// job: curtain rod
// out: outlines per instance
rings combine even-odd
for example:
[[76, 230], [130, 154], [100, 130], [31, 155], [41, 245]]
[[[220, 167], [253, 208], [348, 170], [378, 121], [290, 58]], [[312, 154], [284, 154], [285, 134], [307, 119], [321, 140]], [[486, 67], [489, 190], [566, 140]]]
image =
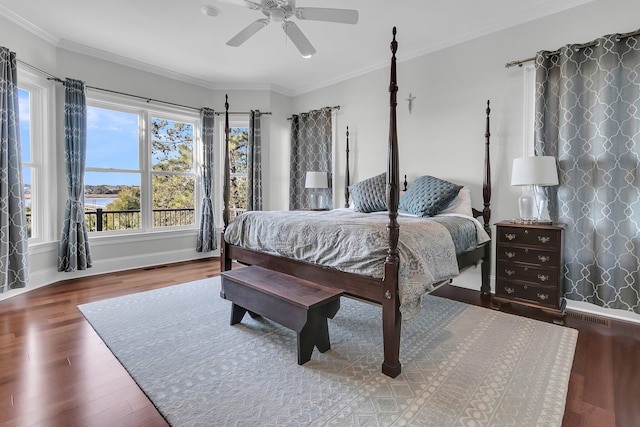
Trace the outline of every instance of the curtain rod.
[[[338, 105], [339, 106], [328, 107], [324, 107], [320, 109], [310, 110], [309, 113], [311, 112], [315, 112], [320, 111], [324, 109], [334, 110], [340, 110], [340, 106]], [[296, 117], [296, 114], [295, 114], [290, 117], [286, 119], [288, 120], [292, 120], [295, 115]]]
[[[228, 112], [229, 115], [246, 115], [250, 114], [250, 112]], [[264, 112], [260, 111], [260, 114], [263, 115], [272, 115], [272, 112]], [[223, 115], [226, 113], [224, 112], [218, 112], [217, 110], [214, 114], [218, 116], [219, 115]]]
[[[201, 111], [201, 108], [194, 107], [160, 100], [122, 92], [113, 90], [96, 87], [85, 84], [85, 88], [121, 95], [135, 98], [143, 100], [148, 103], [153, 102], [189, 109], [197, 111]], [[47, 79], [60, 83], [64, 83], [64, 81], [58, 77], [25, 62], [18, 59], [17, 62], [35, 71], [47, 76]], [[268, 115], [273, 114], [270, 112], [265, 112], [260, 114]], [[232, 114], [250, 114], [248, 113], [229, 113]], [[223, 114], [215, 112], [216, 115]]]
[[[535, 61], [536, 56], [528, 58], [519, 60], [512, 61], [505, 64], [505, 68], [510, 68], [514, 66], [522, 67], [524, 63]], [[620, 34], [616, 37], [618, 41], [624, 38], [632, 37], [640, 34], [640, 29], [632, 32]], [[597, 41], [594, 41], [580, 45], [577, 45], [575, 48], [579, 50], [584, 48], [596, 46], [598, 42]], [[560, 49], [546, 54], [548, 56], [558, 55], [560, 53]]]

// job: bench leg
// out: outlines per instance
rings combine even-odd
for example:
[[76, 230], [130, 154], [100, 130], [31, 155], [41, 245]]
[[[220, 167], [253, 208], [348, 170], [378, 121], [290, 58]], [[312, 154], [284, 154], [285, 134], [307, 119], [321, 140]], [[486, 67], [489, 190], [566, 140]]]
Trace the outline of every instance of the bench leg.
[[328, 325], [327, 318], [322, 317], [318, 322], [316, 335], [315, 340], [315, 345], [322, 354], [330, 349], [330, 343], [328, 329]]
[[317, 328], [317, 323], [315, 318], [309, 318], [307, 322], [304, 326], [301, 331], [297, 333], [297, 350], [298, 364], [302, 365], [310, 360], [315, 343]]
[[246, 309], [234, 303], [233, 302], [232, 307], [230, 325], [233, 325], [241, 322], [243, 318], [245, 313], [249, 313], [250, 316], [254, 319], [261, 318], [262, 316], [256, 313]]
[[230, 325], [234, 325], [238, 323], [240, 323], [244, 316], [247, 311], [246, 309], [234, 303], [233, 302], [232, 307], [230, 322]]

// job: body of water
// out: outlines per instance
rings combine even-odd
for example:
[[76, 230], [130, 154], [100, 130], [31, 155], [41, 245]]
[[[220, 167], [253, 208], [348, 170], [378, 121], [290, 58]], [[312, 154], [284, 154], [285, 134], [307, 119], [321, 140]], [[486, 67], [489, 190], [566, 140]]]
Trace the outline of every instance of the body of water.
[[108, 204], [116, 200], [117, 200], [117, 198], [105, 197], [86, 197], [85, 196], [84, 201], [85, 206], [93, 206], [104, 207]]
[[[108, 204], [118, 199], [117, 198], [107, 197], [85, 197], [84, 202], [85, 206], [95, 207], [95, 206], [104, 208]], [[25, 206], [30, 206], [31, 202], [30, 196], [25, 199]]]

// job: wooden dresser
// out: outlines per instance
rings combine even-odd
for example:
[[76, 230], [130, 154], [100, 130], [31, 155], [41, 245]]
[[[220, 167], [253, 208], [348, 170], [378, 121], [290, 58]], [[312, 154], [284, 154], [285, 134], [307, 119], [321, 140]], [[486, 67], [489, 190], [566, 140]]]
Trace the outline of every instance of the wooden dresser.
[[560, 225], [532, 224], [520, 224], [509, 221], [496, 223], [496, 288], [493, 300], [499, 303], [514, 303], [539, 308], [560, 318], [564, 317], [565, 302], [563, 288], [563, 274], [562, 261], [564, 228]]

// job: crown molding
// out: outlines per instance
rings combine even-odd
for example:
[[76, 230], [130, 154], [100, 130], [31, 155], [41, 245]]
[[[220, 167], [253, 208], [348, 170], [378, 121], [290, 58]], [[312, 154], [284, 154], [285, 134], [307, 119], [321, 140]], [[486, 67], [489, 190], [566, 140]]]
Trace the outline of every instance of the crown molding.
[[1, 15], [8, 20], [13, 23], [28, 31], [52, 45], [56, 47], [59, 42], [59, 38], [58, 38], [27, 20], [23, 18], [4, 6], [0, 4], [0, 15]]
[[[0, 4], [0, 14], [9, 20], [53, 45], [63, 49], [104, 60], [165, 77], [213, 90], [246, 90], [271, 91], [290, 97], [298, 96], [355, 78], [388, 67], [387, 60], [330, 79], [324, 80], [296, 89], [290, 89], [277, 85], [266, 83], [218, 83], [151, 65], [146, 63], [66, 40], [58, 38], [26, 20]], [[589, 3], [595, 0], [578, 0], [559, 6], [555, 0], [547, 0], [543, 6], [538, 5], [518, 15], [494, 22], [476, 31], [460, 34], [440, 43], [432, 44], [405, 54], [398, 55], [398, 63], [403, 62], [474, 39], [532, 21], [582, 5]]]
[[[539, 5], [518, 15], [512, 16], [485, 26], [476, 31], [459, 34], [445, 41], [428, 45], [423, 48], [403, 54], [398, 54], [397, 59], [398, 64], [404, 62], [475, 39], [504, 30], [576, 7], [593, 2], [595, 0], [576, 0], [568, 4], [558, 5], [555, 0], [549, 0], [542, 6]], [[388, 68], [388, 60], [385, 60], [367, 67], [330, 79], [322, 81], [296, 89], [291, 96], [299, 96], [314, 91], [385, 68]]]

